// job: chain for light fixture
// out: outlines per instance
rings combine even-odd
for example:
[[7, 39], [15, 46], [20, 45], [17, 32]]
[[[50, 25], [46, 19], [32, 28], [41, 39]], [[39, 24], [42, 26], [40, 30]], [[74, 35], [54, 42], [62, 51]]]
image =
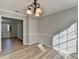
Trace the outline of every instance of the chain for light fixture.
[[[42, 12], [40, 8], [40, 4], [36, 2], [38, 1], [36, 0], [34, 0], [34, 3], [33, 1], [31, 5], [28, 5], [28, 9], [26, 13], [29, 15], [35, 14], [33, 15], [37, 16], [40, 16]], [[33, 7], [33, 11], [32, 13], [32, 9]]]

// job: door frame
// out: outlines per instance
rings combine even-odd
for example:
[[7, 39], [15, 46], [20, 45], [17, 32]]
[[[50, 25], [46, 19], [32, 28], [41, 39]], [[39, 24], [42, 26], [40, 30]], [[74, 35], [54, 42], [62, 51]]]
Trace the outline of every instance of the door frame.
[[2, 22], [1, 18], [1, 14], [0, 17], [0, 52], [2, 47], [1, 36], [1, 20]]
[[29, 44], [28, 43], [28, 37], [27, 33], [28, 35], [27, 30], [28, 32], [27, 27], [27, 18], [26, 17], [24, 18], [19, 18], [19, 19], [16, 17], [3, 15], [0, 15], [0, 51], [2, 51], [2, 42], [1, 35], [1, 31], [2, 27], [1, 29], [2, 24], [1, 26], [2, 16], [15, 19], [22, 20], [23, 20], [23, 45]]

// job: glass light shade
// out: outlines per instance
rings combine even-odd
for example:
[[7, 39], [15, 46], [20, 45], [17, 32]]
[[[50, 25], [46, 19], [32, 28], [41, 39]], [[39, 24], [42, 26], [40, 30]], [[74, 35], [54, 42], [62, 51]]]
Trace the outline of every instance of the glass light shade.
[[32, 11], [31, 10], [27, 10], [27, 12], [25, 12], [29, 15], [32, 15]]
[[36, 15], [37, 17], [41, 15], [39, 13], [35, 13], [35, 17]]
[[42, 11], [40, 8], [37, 8], [36, 11], [36, 13], [40, 13], [41, 15]]

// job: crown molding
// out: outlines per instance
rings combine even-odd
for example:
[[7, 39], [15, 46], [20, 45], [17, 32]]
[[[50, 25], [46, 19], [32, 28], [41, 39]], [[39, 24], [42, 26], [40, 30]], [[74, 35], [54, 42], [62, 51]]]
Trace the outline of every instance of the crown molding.
[[53, 10], [52, 8], [50, 11], [45, 11], [45, 13], [41, 16], [39, 18], [45, 17], [56, 13], [61, 12], [68, 9], [75, 7], [79, 6], [77, 5], [79, 4], [72, 4], [69, 6], [65, 6], [58, 9]]
[[[39, 18], [47, 16], [54, 14], [58, 12], [60, 12], [64, 10], [78, 6], [78, 4], [72, 4], [69, 6], [65, 6], [61, 8], [55, 10], [51, 9], [50, 11], [45, 11], [45, 13], [41, 16], [38, 17], [32, 16], [29, 17], [35, 18]], [[20, 13], [9, 10], [4, 9], [0, 9], [0, 11], [4, 12], [8, 12], [9, 13], [18, 15], [23, 16], [25, 16], [26, 18], [27, 15]]]
[[1, 12], [8, 12], [9, 13], [18, 15], [23, 16], [28, 16], [21, 13], [19, 13], [12, 11], [4, 9], [0, 9]]

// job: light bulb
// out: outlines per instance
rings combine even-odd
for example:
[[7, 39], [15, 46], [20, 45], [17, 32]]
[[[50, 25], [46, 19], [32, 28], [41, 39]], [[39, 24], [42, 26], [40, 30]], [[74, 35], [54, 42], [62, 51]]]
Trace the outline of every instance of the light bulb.
[[37, 8], [36, 11], [36, 13], [40, 13], [41, 15], [42, 11], [40, 8]]
[[32, 12], [29, 8], [26, 13], [29, 15], [32, 15]]
[[37, 17], [41, 15], [39, 13], [35, 13], [35, 17], [36, 15]]

